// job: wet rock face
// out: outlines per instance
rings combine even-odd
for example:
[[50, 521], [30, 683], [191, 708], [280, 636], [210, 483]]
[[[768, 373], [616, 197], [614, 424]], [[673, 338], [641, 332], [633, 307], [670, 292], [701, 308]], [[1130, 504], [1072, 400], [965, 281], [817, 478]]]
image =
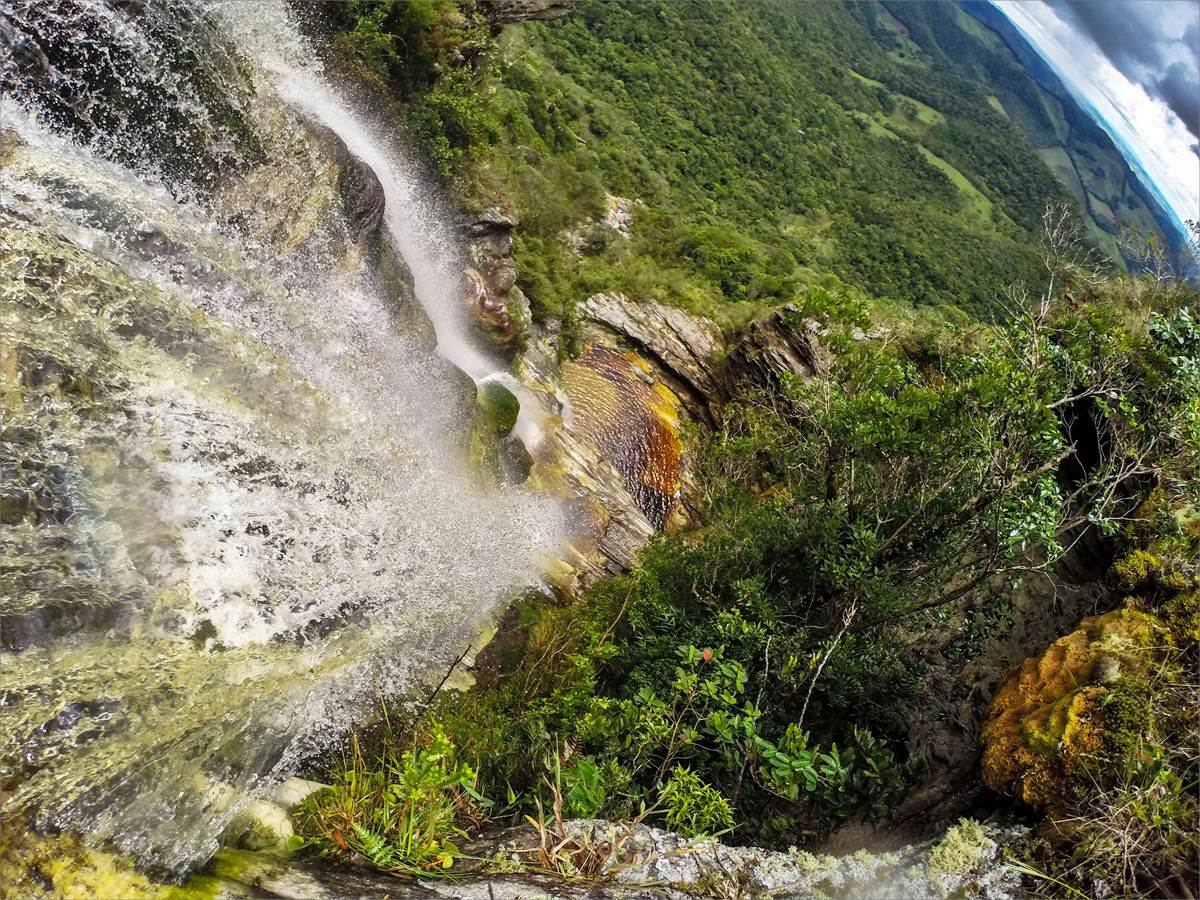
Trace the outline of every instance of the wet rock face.
[[536, 416], [543, 429], [543, 438], [532, 451], [531, 484], [566, 501], [569, 542], [565, 555], [548, 575], [557, 590], [571, 595], [598, 578], [627, 570], [655, 529], [630, 492], [625, 477], [583, 431], [575, 419], [570, 398], [562, 382], [561, 371], [552, 340], [544, 336], [532, 341], [518, 361], [518, 371], [532, 401], [537, 404]]
[[[238, 62], [232, 43], [204, 8], [184, 3], [147, 3], [135, 0], [107, 6], [76, 0], [17, 0], [6, 4], [0, 22], [0, 93], [40, 105], [50, 126], [86, 143], [92, 142], [103, 155], [136, 169], [151, 164], [171, 181], [207, 190], [227, 172], [261, 158], [261, 146], [250, 124], [253, 90]], [[114, 34], [118, 43], [110, 48], [97, 44], [96, 34]]]
[[344, 141], [329, 129], [313, 121], [301, 121], [292, 129], [280, 129], [270, 137], [272, 153], [268, 159], [228, 178], [213, 194], [214, 204], [230, 226], [268, 244], [274, 251], [304, 259], [310, 266], [326, 269], [354, 269], [360, 261], [367, 263], [364, 269], [388, 302], [389, 312], [397, 330], [414, 339], [423, 349], [432, 350], [437, 345], [433, 326], [416, 296], [411, 270], [395, 247], [384, 223], [385, 193], [376, 173], [349, 150]]
[[593, 444], [623, 477], [625, 486], [643, 514], [656, 529], [664, 526], [679, 500], [682, 448], [679, 438], [679, 402], [673, 393], [654, 377], [646, 363], [634, 353], [622, 353], [611, 348], [592, 346], [577, 359], [563, 363], [560, 378], [570, 402], [570, 412], [565, 424]]
[[566, 15], [574, 9], [575, 0], [480, 0], [480, 5], [496, 27], [527, 20], [546, 21], [557, 19]]
[[726, 374], [720, 360], [724, 342], [719, 329], [710, 320], [652, 302], [636, 303], [620, 293], [600, 293], [589, 298], [579, 307], [578, 314], [585, 323], [602, 328], [636, 350], [649, 361], [668, 383], [690, 414], [709, 425], [716, 424], [721, 403], [728, 390]]
[[350, 153], [341, 139], [333, 136], [337, 146], [335, 152], [339, 170], [337, 185], [351, 239], [355, 243], [359, 243], [374, 234], [383, 221], [385, 201], [384, 190], [375, 172], [362, 161]]
[[686, 417], [715, 426], [726, 391], [720, 332], [712, 322], [660, 304], [637, 303], [621, 294], [597, 294], [578, 306], [584, 352], [558, 366], [547, 355], [527, 354], [521, 359], [527, 370], [540, 371], [541, 383], [557, 394], [563, 423], [554, 440], [567, 492], [579, 497], [579, 533], [589, 536], [579, 546], [596, 561], [597, 569], [584, 568], [584, 582], [596, 573], [621, 571], [629, 566], [653, 531], [673, 525], [683, 518], [690, 482], [688, 460], [679, 434]]

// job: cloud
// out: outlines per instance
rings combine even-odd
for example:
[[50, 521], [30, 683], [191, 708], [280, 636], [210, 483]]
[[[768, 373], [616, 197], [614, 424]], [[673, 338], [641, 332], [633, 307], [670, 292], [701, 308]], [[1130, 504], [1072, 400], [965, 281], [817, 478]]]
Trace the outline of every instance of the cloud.
[[991, 0], [1037, 49], [1069, 90], [1093, 115], [1168, 209], [1181, 233], [1184, 221], [1200, 216], [1200, 136], [1185, 123], [1197, 109], [1197, 100], [1188, 81], [1196, 82], [1197, 50], [1188, 42], [1197, 34], [1200, 5], [1159, 2], [1097, 2], [1078, 7], [1059, 0], [1032, 3], [1025, 0]]
[[1175, 62], [1169, 66], [1166, 73], [1156, 84], [1157, 92], [1188, 129], [1194, 137], [1200, 138], [1200, 78], [1195, 71], [1190, 71], [1184, 63]]
[[1151, 95], [1164, 101], [1194, 137], [1200, 139], [1200, 5], [1191, 0], [1059, 0], [1049, 0], [1048, 5], [1058, 18], [1073, 28], [1078, 42], [1090, 40], [1105, 55], [1115, 68], [1135, 83], [1142, 84]]

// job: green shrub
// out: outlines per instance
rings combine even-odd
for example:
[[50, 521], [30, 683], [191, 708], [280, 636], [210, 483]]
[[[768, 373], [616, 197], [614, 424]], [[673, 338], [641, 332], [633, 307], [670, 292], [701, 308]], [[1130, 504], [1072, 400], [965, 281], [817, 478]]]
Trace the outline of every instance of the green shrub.
[[594, 757], [590, 756], [583, 756], [576, 759], [563, 772], [565, 810], [568, 817], [585, 818], [593, 818], [606, 808], [607, 798], [604, 776]]
[[337, 772], [332, 786], [307, 798], [295, 814], [298, 839], [293, 839], [292, 848], [303, 852], [347, 858], [354, 853], [363, 855], [377, 868], [426, 876], [451, 868], [460, 853], [455, 841], [466, 834], [458, 826], [459, 819], [491, 804], [474, 790], [475, 771], [457, 758], [455, 746], [435, 722], [423, 736], [421, 744], [398, 753], [393, 736], [384, 741], [381, 755], [368, 764], [355, 739], [351, 758]]
[[681, 834], [695, 836], [724, 833], [733, 827], [734, 815], [728, 801], [720, 792], [704, 782], [686, 766], [677, 766], [659, 793], [659, 803], [664, 807], [666, 827]]

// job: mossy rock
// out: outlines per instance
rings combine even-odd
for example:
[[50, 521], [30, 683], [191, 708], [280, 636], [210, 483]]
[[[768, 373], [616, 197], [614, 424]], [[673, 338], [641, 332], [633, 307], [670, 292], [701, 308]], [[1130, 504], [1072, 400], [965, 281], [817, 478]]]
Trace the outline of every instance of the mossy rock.
[[500, 383], [493, 381], [484, 381], [476, 389], [476, 401], [474, 411], [470, 419], [470, 429], [467, 439], [467, 455], [472, 466], [488, 484], [511, 480], [506, 454], [510, 444], [520, 442], [513, 438], [509, 437], [516, 423], [520, 410], [520, 403], [514, 394]]
[[997, 845], [988, 835], [983, 826], [974, 819], [963, 818], [946, 832], [942, 839], [932, 848], [928, 865], [937, 872], [949, 875], [966, 875], [978, 870], [994, 857]]
[[519, 400], [508, 388], [496, 381], [484, 381], [477, 387], [477, 402], [482, 414], [483, 421], [490, 432], [498, 438], [502, 438], [510, 434], [515, 426], [520, 410]]
[[1132, 684], [1145, 684], [1151, 671], [1162, 664], [1164, 648], [1171, 644], [1167, 630], [1157, 617], [1128, 608], [1084, 619], [1077, 630], [1053, 643], [1042, 656], [1028, 658], [997, 691], [980, 736], [983, 747], [982, 774], [984, 782], [997, 792], [1013, 794], [1037, 809], [1059, 808], [1073, 795], [1073, 781], [1084, 774], [1101, 750], [1122, 742], [1110, 740], [1105, 705], [1118, 690], [1127, 692]]
[[1113, 565], [1113, 572], [1118, 588], [1129, 595], [1126, 604], [1152, 610], [1166, 627], [1176, 645], [1182, 648], [1195, 647], [1200, 641], [1200, 574], [1195, 565], [1180, 557], [1154, 552], [1157, 548], [1153, 546], [1149, 549], [1135, 549]]
[[17, 816], [0, 825], [0, 900], [71, 900], [87, 898], [127, 898], [131, 900], [190, 900], [179, 888], [153, 882], [135, 869], [132, 862], [119, 856], [89, 847], [71, 834], [37, 834], [26, 817]]

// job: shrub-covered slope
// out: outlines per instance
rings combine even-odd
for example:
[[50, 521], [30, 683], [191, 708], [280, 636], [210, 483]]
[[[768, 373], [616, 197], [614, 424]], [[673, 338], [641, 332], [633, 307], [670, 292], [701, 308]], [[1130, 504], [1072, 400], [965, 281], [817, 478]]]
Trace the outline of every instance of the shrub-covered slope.
[[[518, 276], [537, 318], [564, 313], [577, 298], [602, 289], [671, 302], [731, 324], [791, 298], [805, 285], [842, 282], [878, 300], [989, 311], [999, 285], [1040, 277], [1033, 246], [1046, 203], [1071, 199], [1022, 131], [997, 104], [991, 87], [896, 48], [905, 39], [882, 6], [765, 2], [654, 3], [584, 0], [562, 21], [509, 25], [494, 38], [481, 8], [447, 1], [358, 3], [329, 5], [337, 59], [383, 80], [411, 106], [408, 115], [417, 138], [468, 205], [509, 207], [521, 221], [517, 242]], [[603, 223], [607, 193], [635, 199], [632, 237], [625, 241]]]
[[[729, 319], [740, 304], [779, 303], [801, 284], [833, 276], [877, 298], [916, 304], [948, 303], [981, 311], [989, 306], [997, 283], [1036, 273], [1030, 247], [1044, 206], [1066, 194], [1021, 133], [987, 102], [987, 91], [930, 68], [889, 89], [879, 82], [881, 43], [854, 9], [830, 4], [654, 4], [586, 1], [564, 21], [507, 32], [496, 73], [502, 126], [494, 152], [481, 154], [481, 168], [512, 201], [533, 232], [526, 243], [524, 285], [536, 304], [551, 308], [564, 300], [556, 269], [577, 268], [583, 280], [609, 268], [632, 294], [674, 301]], [[581, 214], [580, 198], [598, 210], [603, 190], [644, 200], [631, 246], [607, 246], [582, 264], [563, 257], [554, 235]]]

